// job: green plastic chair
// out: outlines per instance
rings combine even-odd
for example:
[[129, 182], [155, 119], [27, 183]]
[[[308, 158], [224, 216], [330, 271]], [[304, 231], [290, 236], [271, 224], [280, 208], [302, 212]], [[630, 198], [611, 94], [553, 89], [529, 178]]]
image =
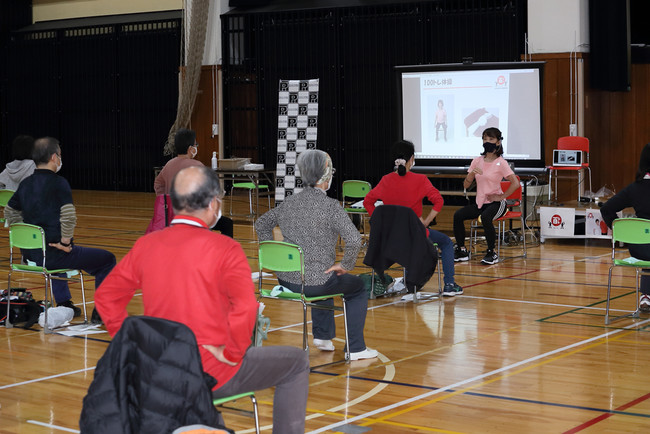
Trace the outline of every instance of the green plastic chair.
[[[630, 257], [622, 259], [616, 259], [615, 254], [615, 247], [617, 242], [632, 244], [650, 244], [650, 220], [635, 218], [615, 219], [612, 225], [612, 264], [609, 269], [605, 322], [607, 326], [613, 321], [627, 317], [639, 317], [639, 297], [640, 277], [643, 275], [650, 275], [650, 271], [643, 270], [643, 268], [650, 268], [650, 261], [645, 261]], [[636, 294], [636, 310], [632, 312], [610, 319], [609, 314], [611, 294], [611, 290], [612, 270], [616, 267], [631, 267], [635, 269], [636, 273], [636, 282], [635, 286]]]
[[[51, 270], [46, 268], [46, 250], [47, 244], [44, 232], [42, 228], [38, 226], [24, 223], [15, 223], [9, 227], [9, 240], [10, 252], [9, 263], [10, 267], [8, 275], [8, 288], [11, 288], [11, 280], [13, 272], [20, 272], [30, 274], [37, 274], [42, 275], [45, 279], [45, 288], [44, 305], [48, 307], [48, 288], [53, 300], [52, 283], [52, 279], [64, 280], [76, 282], [79, 282], [81, 286], [82, 302], [84, 318], [84, 323], [87, 323], [87, 317], [85, 293], [83, 275], [80, 270], [68, 269], [57, 269]], [[20, 261], [14, 262], [13, 248], [28, 249], [41, 249], [43, 254], [43, 265], [24, 265]], [[6, 328], [12, 328], [13, 324], [9, 321], [10, 301], [7, 301], [7, 313]], [[47, 324], [47, 309], [45, 309], [44, 326], [45, 333], [52, 333]], [[54, 274], [65, 274], [66, 277], [55, 276]]]
[[258, 408], [257, 401], [254, 392], [246, 392], [239, 394], [230, 396], [216, 399], [213, 399], [213, 405], [216, 407], [223, 406], [223, 404], [247, 397], [251, 399], [253, 406], [253, 415], [255, 422], [255, 433], [260, 434], [260, 430]]
[[[15, 192], [13, 190], [5, 189], [0, 189], [0, 207], [5, 208], [8, 202]], [[0, 215], [0, 224], [5, 224], [5, 219], [3, 215]]]
[[[305, 284], [304, 259], [304, 254], [300, 246], [280, 241], [261, 241], [259, 247], [259, 291], [260, 297], [299, 302], [303, 305], [303, 350], [308, 351], [307, 326], [307, 307], [329, 310], [343, 311], [344, 325], [346, 343], [348, 342], [348, 329], [346, 303], [342, 293], [311, 297], [305, 296], [304, 291]], [[262, 288], [262, 270], [277, 272], [299, 272], [301, 277], [301, 292], [283, 292], [275, 296], [271, 295], [271, 290]], [[340, 297], [342, 301], [342, 307], [336, 306], [323, 306], [314, 302]], [[349, 348], [346, 344], [345, 356], [346, 361], [350, 360]]]
[[355, 214], [362, 215], [362, 227], [365, 227], [365, 220], [368, 215], [367, 210], [363, 207], [351, 207], [352, 204], [364, 199], [367, 194], [372, 188], [371, 184], [369, 182], [360, 180], [348, 180], [343, 182], [342, 187], [342, 203], [345, 211], [350, 215]]
[[343, 182], [342, 188], [343, 204], [345, 211], [349, 213], [354, 213], [358, 214], [363, 213], [367, 214], [366, 208], [350, 207], [349, 205], [365, 198], [365, 197], [372, 187], [370, 183], [362, 180], [348, 180]]
[[[249, 199], [249, 215], [252, 216], [254, 215], [252, 205], [252, 193], [256, 188], [255, 183], [251, 182], [241, 182], [237, 183], [233, 183], [231, 190], [230, 211], [230, 215], [232, 215], [233, 192], [236, 188], [240, 189], [244, 189], [248, 191]], [[257, 186], [257, 190], [267, 190], [267, 192], [269, 188], [267, 184], [258, 184]], [[270, 203], [270, 196], [271, 195], [267, 194], [268, 205], [269, 209], [271, 208]], [[259, 195], [256, 196], [259, 202]]]

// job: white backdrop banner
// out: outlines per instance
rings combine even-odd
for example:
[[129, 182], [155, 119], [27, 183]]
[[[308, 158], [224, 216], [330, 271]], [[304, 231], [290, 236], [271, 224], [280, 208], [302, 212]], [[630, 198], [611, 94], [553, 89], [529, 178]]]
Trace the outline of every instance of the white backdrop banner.
[[279, 85], [277, 160], [275, 198], [276, 205], [283, 201], [286, 197], [302, 191], [302, 181], [296, 165], [297, 156], [306, 149], [316, 149], [318, 114], [318, 93], [319, 79], [309, 80], [280, 80]]

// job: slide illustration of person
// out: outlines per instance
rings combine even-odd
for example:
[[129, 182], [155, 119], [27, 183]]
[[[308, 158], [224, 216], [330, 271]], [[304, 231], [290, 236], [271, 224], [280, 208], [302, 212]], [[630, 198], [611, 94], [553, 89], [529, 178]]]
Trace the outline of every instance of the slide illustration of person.
[[444, 140], [447, 141], [447, 113], [444, 107], [444, 103], [442, 99], [439, 99], [437, 105], [438, 103], [438, 108], [435, 115], [435, 120], [436, 124], [435, 128], [436, 132], [436, 141], [439, 141], [439, 131], [441, 126], [444, 134]]

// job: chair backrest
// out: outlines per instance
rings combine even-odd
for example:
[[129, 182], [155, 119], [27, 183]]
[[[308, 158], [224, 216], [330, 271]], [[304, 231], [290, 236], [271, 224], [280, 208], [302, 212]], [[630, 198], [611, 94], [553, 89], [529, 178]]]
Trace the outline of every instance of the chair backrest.
[[650, 244], [650, 220], [638, 218], [622, 218], [620, 219], [614, 219], [612, 226], [612, 243], [621, 242], [632, 244]]
[[5, 207], [10, 199], [13, 195], [15, 193], [13, 190], [5, 189], [0, 189], [0, 207]]
[[[517, 175], [517, 189], [509, 196], [505, 198], [508, 199], [514, 199], [521, 200], [523, 194], [521, 186], [521, 180]], [[510, 189], [510, 181], [501, 181], [501, 191], [505, 192], [509, 187]]]
[[44, 230], [39, 226], [23, 223], [16, 223], [10, 226], [9, 236], [10, 248], [33, 249], [42, 249], [45, 253], [46, 246]]
[[303, 250], [297, 245], [292, 244], [280, 241], [261, 241], [259, 247], [258, 258], [260, 271], [264, 269], [273, 271], [286, 272], [292, 272], [296, 271], [304, 274]]
[[573, 150], [582, 151], [588, 154], [589, 152], [589, 139], [585, 137], [577, 136], [565, 136], [559, 138], [557, 144], [557, 150]]
[[347, 180], [343, 182], [342, 189], [343, 201], [345, 202], [346, 198], [357, 199], [363, 199], [372, 188], [371, 184], [369, 182], [360, 180]]

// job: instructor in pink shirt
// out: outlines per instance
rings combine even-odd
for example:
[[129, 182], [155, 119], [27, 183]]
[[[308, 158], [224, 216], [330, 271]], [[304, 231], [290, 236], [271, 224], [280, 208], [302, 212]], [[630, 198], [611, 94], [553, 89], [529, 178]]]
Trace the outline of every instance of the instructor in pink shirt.
[[[455, 262], [469, 260], [469, 254], [465, 246], [465, 221], [481, 217], [487, 243], [487, 251], [481, 263], [489, 265], [497, 263], [499, 259], [494, 249], [496, 236], [493, 220], [503, 216], [507, 212], [506, 198], [518, 188], [518, 180], [508, 163], [503, 157], [502, 134], [498, 128], [491, 127], [484, 130], [482, 135], [484, 152], [472, 161], [468, 170], [468, 174], [464, 180], [464, 189], [469, 188], [475, 180], [477, 190], [476, 203], [472, 203], [456, 211], [454, 215], [453, 224], [454, 235], [456, 240]], [[501, 181], [505, 178], [510, 181], [510, 185], [504, 193], [501, 188]]]

